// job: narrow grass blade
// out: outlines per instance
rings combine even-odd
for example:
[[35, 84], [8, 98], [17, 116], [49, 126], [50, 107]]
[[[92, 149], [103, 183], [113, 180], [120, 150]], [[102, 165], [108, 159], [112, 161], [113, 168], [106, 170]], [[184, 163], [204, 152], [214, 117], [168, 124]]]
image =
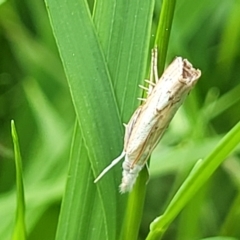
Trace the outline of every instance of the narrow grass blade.
[[224, 160], [234, 149], [238, 145], [240, 141], [240, 122], [235, 125], [235, 126], [219, 143], [213, 151], [203, 160], [199, 160], [192, 171], [189, 176], [179, 189], [163, 214], [163, 215], [154, 220], [150, 227], [150, 232], [146, 240], [151, 240], [160, 239], [170, 224], [175, 218], [182, 209], [192, 197], [209, 178], [214, 172], [217, 168]]
[[[222, 226], [221, 225], [220, 235], [225, 236], [238, 236], [240, 235], [239, 222], [239, 214], [240, 198], [240, 193], [238, 190], [238, 193], [233, 202], [228, 213]], [[238, 174], [239, 176], [239, 172], [238, 170]], [[238, 186], [239, 188], [239, 185]]]
[[176, 2], [176, 0], [163, 0], [162, 3], [159, 21], [155, 40], [155, 45], [157, 45], [159, 49], [159, 57], [158, 66], [159, 76], [161, 76], [164, 70], [167, 53], [168, 45], [172, 26], [173, 18]]
[[16, 170], [16, 175], [17, 195], [17, 202], [16, 217], [14, 229], [12, 237], [13, 240], [25, 240], [26, 238], [25, 214], [25, 205], [24, 190], [22, 172], [22, 163], [18, 138], [14, 122], [12, 119], [11, 124], [11, 128], [12, 136], [14, 147], [14, 151]]
[[147, 168], [144, 168], [141, 172], [141, 174], [135, 184], [135, 186], [132, 192], [129, 196], [127, 204], [125, 217], [124, 219], [122, 231], [120, 239], [124, 240], [127, 239], [138, 239], [139, 230], [142, 217], [143, 210], [145, 197], [146, 189], [146, 183], [148, 179], [148, 173]]

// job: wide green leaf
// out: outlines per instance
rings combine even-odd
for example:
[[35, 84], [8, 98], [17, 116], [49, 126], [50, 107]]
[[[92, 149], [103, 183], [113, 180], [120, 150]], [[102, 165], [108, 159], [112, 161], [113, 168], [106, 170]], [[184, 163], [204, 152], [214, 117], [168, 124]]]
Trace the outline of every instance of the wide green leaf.
[[[120, 0], [117, 4], [98, 1], [94, 8], [94, 15], [92, 19], [87, 3], [83, 1], [58, 2], [46, 1], [53, 29], [68, 81], [80, 129], [76, 128], [76, 136], [81, 136], [78, 141], [74, 140], [69, 173], [71, 177], [77, 179], [82, 176], [81, 180], [78, 185], [71, 178], [68, 182], [62, 207], [62, 211], [58, 228], [57, 240], [72, 236], [77, 238], [86, 237], [86, 231], [99, 228], [92, 234], [96, 234], [95, 238], [102, 236], [107, 239], [115, 239], [122, 223], [125, 198], [118, 193], [118, 187], [120, 180], [120, 171], [116, 177], [111, 173], [94, 186], [92, 169], [95, 176], [115, 157], [121, 152], [123, 136], [123, 129], [120, 111], [123, 119], [127, 121], [137, 105], [137, 98], [140, 94], [138, 83], [143, 82], [148, 54], [150, 35], [151, 19], [153, 8], [153, 1], [140, 3], [136, 1], [129, 3]], [[92, 211], [89, 221], [85, 218], [79, 223], [79, 214], [83, 211], [83, 207]], [[67, 210], [71, 208], [80, 210], [72, 215]], [[73, 201], [75, 194], [79, 194], [79, 202]], [[68, 224], [71, 228], [64, 228], [66, 219], [68, 219]], [[77, 172], [73, 172], [77, 165], [81, 170]], [[105, 25], [99, 24], [104, 16]], [[99, 193], [96, 196], [96, 185]], [[84, 231], [78, 229], [79, 224]], [[80, 192], [73, 190], [78, 187]], [[115, 42], [120, 39], [120, 45]], [[93, 236], [88, 235], [89, 240]], [[107, 38], [111, 38], [110, 43]], [[137, 232], [138, 228], [133, 230]]]

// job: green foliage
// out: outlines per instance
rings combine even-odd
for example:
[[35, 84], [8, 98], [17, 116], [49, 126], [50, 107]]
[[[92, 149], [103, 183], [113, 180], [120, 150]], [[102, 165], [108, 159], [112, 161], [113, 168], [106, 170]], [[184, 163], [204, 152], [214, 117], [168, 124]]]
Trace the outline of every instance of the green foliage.
[[[0, 82], [1, 86], [0, 111], [1, 120], [0, 151], [0, 214], [1, 222], [0, 239], [9, 239], [18, 225], [15, 216], [21, 210], [21, 230], [25, 235], [24, 210], [16, 207], [16, 194], [19, 203], [23, 207], [25, 194], [25, 220], [28, 239], [179, 239], [240, 239], [239, 221], [240, 191], [239, 126], [240, 88], [238, 63], [240, 52], [238, 44], [240, 35], [239, 16], [240, 5], [238, 1], [194, 1], [186, 0], [170, 1], [108, 0], [92, 1], [78, 0], [61, 1], [46, 0], [45, 6], [42, 1], [2, 1], [0, 7], [0, 35], [1, 43]], [[148, 175], [146, 168], [142, 171], [131, 194], [120, 195], [118, 189], [121, 179], [121, 168], [120, 163], [95, 185], [94, 178], [122, 151], [124, 129], [122, 124], [127, 122], [138, 105], [137, 98], [143, 94], [138, 86], [148, 77], [150, 51], [155, 43], [160, 47], [159, 71], [177, 55], [185, 57], [203, 72], [201, 79], [173, 120], [163, 139], [152, 154], [149, 169], [150, 179], [146, 186]], [[15, 139], [13, 151], [10, 129], [10, 119], [16, 122], [20, 144]], [[14, 153], [18, 155], [16, 165], [20, 177], [15, 178]], [[22, 155], [22, 175], [19, 167], [20, 149]], [[24, 177], [24, 194], [22, 183]]]

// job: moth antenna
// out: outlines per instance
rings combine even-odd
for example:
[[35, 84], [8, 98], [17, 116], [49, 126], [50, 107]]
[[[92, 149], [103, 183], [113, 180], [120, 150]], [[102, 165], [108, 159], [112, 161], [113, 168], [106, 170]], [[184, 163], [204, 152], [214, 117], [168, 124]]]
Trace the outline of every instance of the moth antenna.
[[148, 88], [142, 85], [137, 85], [142, 89], [148, 91]]
[[140, 101], [144, 101], [145, 103], [146, 99], [144, 98], [136, 98]]
[[119, 156], [111, 162], [111, 164], [104, 169], [100, 174], [94, 181], [94, 183], [95, 183], [101, 179], [107, 172], [121, 160], [126, 154], [127, 153], [123, 151], [120, 155], [121, 156]]

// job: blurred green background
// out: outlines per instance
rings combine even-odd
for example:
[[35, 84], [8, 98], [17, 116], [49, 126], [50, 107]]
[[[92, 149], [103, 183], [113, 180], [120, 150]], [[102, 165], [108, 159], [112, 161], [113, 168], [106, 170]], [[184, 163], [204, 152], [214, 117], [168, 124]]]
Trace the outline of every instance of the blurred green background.
[[[11, 236], [15, 217], [15, 169], [10, 128], [10, 122], [13, 118], [18, 132], [23, 162], [23, 173], [25, 189], [28, 239], [54, 239], [59, 215], [61, 201], [67, 177], [68, 163], [75, 119], [75, 114], [68, 86], [50, 25], [44, 2], [39, 0], [31, 1], [12, 1], [0, 2], [0, 115], [0, 213], [1, 224], [0, 229], [0, 239], [7, 239]], [[191, 106], [192, 102], [187, 100], [183, 108], [178, 112], [162, 142], [153, 153], [150, 168], [150, 176], [139, 239], [144, 239], [148, 231], [150, 222], [156, 217], [156, 213], [161, 213], [196, 161], [206, 156], [224, 134], [228, 132], [240, 119], [240, 2], [235, 0], [223, 1], [202, 1], [178, 0], [174, 17], [167, 58], [168, 64], [176, 55], [185, 57], [202, 71], [202, 75], [193, 94], [189, 98], [195, 98], [195, 106]], [[227, 228], [227, 234], [240, 238], [239, 218], [240, 160], [239, 147], [222, 165], [174, 222], [163, 239], [193, 239], [215, 235], [224, 235]], [[153, 29], [156, 24], [161, 4], [156, 3], [153, 19]], [[187, 118], [184, 111], [193, 117]]]

